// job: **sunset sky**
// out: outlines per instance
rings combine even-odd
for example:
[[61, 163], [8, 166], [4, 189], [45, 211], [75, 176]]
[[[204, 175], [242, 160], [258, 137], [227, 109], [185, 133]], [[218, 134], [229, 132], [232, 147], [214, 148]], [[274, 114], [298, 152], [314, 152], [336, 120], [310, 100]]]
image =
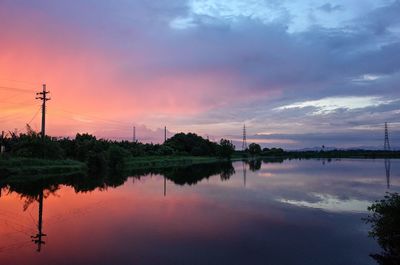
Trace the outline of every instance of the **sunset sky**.
[[51, 92], [47, 115], [47, 134], [54, 136], [73, 136], [77, 132], [89, 132], [99, 137], [117, 139], [132, 139], [132, 125], [137, 125], [137, 135], [140, 141], [157, 142], [163, 137], [162, 128], [167, 125], [170, 135], [177, 132], [195, 132], [214, 140], [226, 137], [235, 141], [240, 140], [243, 124], [248, 128], [248, 139], [269, 147], [276, 146], [292, 149], [325, 145], [341, 147], [368, 146], [382, 147], [384, 134], [383, 127], [385, 121], [389, 122], [391, 145], [400, 147], [400, 1], [384, 0], [165, 0], [154, 1], [133, 0], [34, 0], [0, 0], [0, 130], [23, 130], [29, 121], [33, 129], [40, 130], [40, 102], [34, 98], [44, 82]]

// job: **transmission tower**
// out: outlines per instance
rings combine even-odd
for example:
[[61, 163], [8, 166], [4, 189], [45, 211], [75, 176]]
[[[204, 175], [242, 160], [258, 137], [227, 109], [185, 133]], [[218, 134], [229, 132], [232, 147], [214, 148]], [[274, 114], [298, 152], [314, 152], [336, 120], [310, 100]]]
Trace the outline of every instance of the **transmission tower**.
[[244, 152], [247, 148], [247, 144], [246, 133], [246, 127], [244, 123], [243, 130], [243, 136], [242, 149]]
[[384, 145], [384, 149], [385, 151], [389, 151], [391, 150], [389, 141], [388, 126], [386, 121], [385, 123], [385, 134]]

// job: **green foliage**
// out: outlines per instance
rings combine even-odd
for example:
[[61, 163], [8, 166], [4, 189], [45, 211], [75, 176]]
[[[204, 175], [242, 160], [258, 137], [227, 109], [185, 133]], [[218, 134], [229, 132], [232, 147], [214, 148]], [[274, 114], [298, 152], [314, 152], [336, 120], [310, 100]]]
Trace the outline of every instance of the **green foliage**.
[[248, 152], [252, 155], [254, 156], [255, 155], [259, 155], [261, 152], [261, 147], [260, 145], [255, 143], [251, 143], [248, 148]]
[[125, 162], [128, 156], [129, 156], [129, 152], [123, 148], [118, 146], [119, 145], [111, 145], [107, 152], [108, 164], [112, 172], [122, 172], [125, 166]]
[[169, 147], [173, 149], [176, 153], [185, 154], [189, 154], [195, 156], [201, 156], [212, 155], [210, 156], [216, 155], [217, 151], [218, 144], [214, 143], [199, 136], [193, 133], [187, 133], [189, 134], [181, 133], [176, 134], [165, 142], [164, 145]]
[[88, 155], [87, 164], [89, 175], [97, 175], [97, 176], [106, 174], [107, 170], [107, 166], [108, 166], [106, 154], [105, 152], [96, 152], [90, 151]]
[[217, 149], [217, 153], [219, 157], [228, 158], [230, 159], [235, 150], [235, 147], [232, 142], [226, 139], [222, 139], [221, 138], [220, 143]]
[[383, 199], [372, 204], [368, 209], [370, 212], [369, 216], [364, 220], [371, 225], [371, 230], [369, 233], [370, 236], [376, 239], [384, 251], [383, 253], [370, 255], [379, 263], [383, 265], [400, 264], [400, 195], [397, 193], [388, 193]]
[[261, 153], [261, 155], [266, 156], [281, 156], [285, 155], [285, 151], [281, 148], [274, 148], [268, 149], [270, 148], [264, 148]]
[[6, 142], [6, 148], [8, 149], [11, 156], [22, 157], [37, 158], [60, 159], [64, 157], [64, 153], [58, 142], [55, 141], [49, 137], [46, 136], [44, 140], [41, 139], [40, 135], [32, 131], [27, 134], [22, 134], [18, 136], [14, 135]]
[[158, 152], [157, 150], [158, 155], [167, 156], [174, 154], [174, 149], [169, 146], [165, 145], [161, 145], [158, 150]]

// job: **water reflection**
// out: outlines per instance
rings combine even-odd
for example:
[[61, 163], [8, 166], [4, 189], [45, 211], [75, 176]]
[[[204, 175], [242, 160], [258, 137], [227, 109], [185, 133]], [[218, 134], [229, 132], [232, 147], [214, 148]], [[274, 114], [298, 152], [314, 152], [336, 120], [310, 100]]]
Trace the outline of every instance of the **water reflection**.
[[391, 165], [391, 160], [389, 159], [385, 159], [384, 162], [385, 166], [386, 178], [387, 184], [387, 188], [390, 189], [390, 181]]
[[31, 235], [32, 240], [37, 246], [37, 252], [40, 252], [42, 244], [46, 244], [45, 243], [42, 239], [43, 237], [48, 236], [42, 232], [43, 220], [43, 191], [41, 191], [39, 195], [38, 204], [39, 204], [38, 217], [38, 232], [36, 235], [32, 236]]
[[[23, 199], [23, 213], [29, 223], [29, 212], [35, 210], [35, 227], [31, 223], [23, 237], [36, 244], [35, 250], [40, 252], [40, 256], [32, 256], [28, 250], [4, 248], [10, 246], [3, 235], [12, 232], [0, 222], [0, 256], [6, 264], [54, 264], [67, 254], [72, 264], [124, 264], [129, 263], [152, 264], [311, 264], [373, 264], [367, 254], [379, 250], [372, 240], [367, 240], [367, 226], [362, 227], [361, 217], [365, 215], [367, 206], [386, 192], [388, 176], [382, 172], [382, 160], [351, 160], [333, 161], [324, 164], [316, 160], [290, 161], [275, 160], [230, 162], [165, 169], [137, 170], [121, 175], [103, 175], [95, 176], [69, 175], [25, 184], [15, 181], [1, 181], [0, 213], [18, 210]], [[391, 171], [398, 172], [400, 163], [395, 159], [389, 167], [389, 179]], [[392, 190], [399, 190], [399, 179], [393, 178], [390, 186]], [[96, 253], [107, 253], [100, 257]], [[19, 216], [19, 222], [26, 220]], [[21, 238], [15, 235], [15, 242]], [[307, 246], [303, 245], [307, 237]]]

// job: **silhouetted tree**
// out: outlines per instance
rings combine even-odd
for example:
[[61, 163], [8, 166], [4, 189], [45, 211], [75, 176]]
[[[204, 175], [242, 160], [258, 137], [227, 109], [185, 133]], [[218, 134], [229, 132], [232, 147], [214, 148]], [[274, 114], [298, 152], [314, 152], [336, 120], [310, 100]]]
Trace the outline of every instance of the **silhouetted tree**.
[[260, 145], [255, 143], [251, 143], [248, 148], [249, 153], [254, 156], [255, 155], [259, 155], [261, 152], [261, 147]]
[[217, 151], [218, 156], [230, 159], [235, 150], [235, 147], [232, 142], [226, 139], [221, 139]]
[[169, 147], [173, 149], [177, 154], [188, 154], [196, 156], [202, 156], [207, 155], [211, 156], [216, 155], [217, 144], [210, 141], [201, 137], [196, 134], [192, 133], [185, 134], [184, 132], [176, 134], [165, 142], [164, 145]]
[[376, 202], [369, 207], [370, 215], [365, 220], [366, 222], [371, 224], [371, 230], [369, 233], [370, 236], [376, 239], [379, 244], [382, 248], [384, 252], [379, 254], [371, 254], [371, 257], [375, 259], [380, 265], [396, 265], [400, 264], [400, 195], [397, 193], [388, 194], [381, 200]]

